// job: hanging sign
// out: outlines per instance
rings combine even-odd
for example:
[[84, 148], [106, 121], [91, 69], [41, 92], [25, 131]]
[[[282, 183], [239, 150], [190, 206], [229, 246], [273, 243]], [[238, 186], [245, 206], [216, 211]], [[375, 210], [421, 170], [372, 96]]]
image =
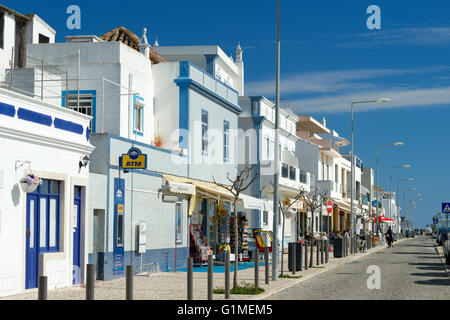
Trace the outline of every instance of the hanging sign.
[[131, 148], [128, 152], [127, 154], [123, 154], [119, 159], [119, 164], [122, 169], [147, 169], [147, 155], [141, 153], [143, 152], [137, 148]]

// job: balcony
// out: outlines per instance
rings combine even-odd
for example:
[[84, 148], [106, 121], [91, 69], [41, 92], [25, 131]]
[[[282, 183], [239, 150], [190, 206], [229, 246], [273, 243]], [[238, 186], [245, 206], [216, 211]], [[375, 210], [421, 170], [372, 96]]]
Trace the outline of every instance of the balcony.
[[227, 85], [214, 78], [207, 73], [195, 66], [189, 63], [189, 75], [191, 79], [200, 84], [217, 95], [225, 99], [233, 104], [238, 105], [238, 100], [239, 96], [238, 92]]
[[322, 191], [326, 191], [328, 192], [328, 196], [335, 199], [339, 199], [343, 198], [342, 195], [342, 185], [337, 183], [333, 181], [329, 181], [323, 180], [317, 182], [317, 186], [322, 193]]

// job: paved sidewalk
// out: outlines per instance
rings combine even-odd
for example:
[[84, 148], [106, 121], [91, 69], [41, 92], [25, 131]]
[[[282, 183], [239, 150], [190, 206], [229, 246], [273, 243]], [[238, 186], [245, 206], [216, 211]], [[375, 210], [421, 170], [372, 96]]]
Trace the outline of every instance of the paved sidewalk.
[[[135, 300], [187, 300], [187, 276], [185, 272], [178, 272], [176, 273], [161, 273], [148, 276], [136, 276], [134, 279], [134, 296]], [[265, 289], [265, 293], [256, 296], [240, 295], [231, 295], [231, 300], [260, 300], [269, 298], [273, 295], [309, 279], [317, 275], [378, 251], [387, 246], [380, 246], [369, 250], [367, 253], [362, 253], [354, 255], [350, 255], [344, 258], [333, 258], [330, 253], [330, 259], [328, 264], [317, 267], [310, 268], [301, 272], [297, 272], [295, 276], [302, 276], [298, 279], [280, 279], [276, 281], [270, 281], [269, 285], [265, 285], [265, 267], [261, 266], [259, 270], [259, 277], [260, 287]], [[95, 300], [124, 300], [126, 287], [125, 278], [111, 281], [95, 281]], [[52, 290], [48, 292], [48, 300], [85, 300], [85, 286], [75, 286], [70, 288]], [[194, 300], [207, 300], [207, 273], [194, 273]], [[239, 285], [241, 282], [254, 283], [254, 268], [239, 271], [238, 276]], [[7, 297], [0, 300], [37, 300], [37, 290], [30, 293]], [[214, 273], [214, 288], [224, 288], [225, 276], [223, 273]], [[285, 274], [293, 275], [288, 270], [288, 255], [284, 254], [284, 264]], [[224, 295], [214, 295], [214, 300], [225, 300]], [[233, 277], [233, 273], [231, 273], [230, 278], [232, 285]], [[272, 268], [270, 268], [270, 277], [272, 273]], [[314, 254], [314, 267], [316, 260]], [[405, 238], [398, 241], [405, 241]]]

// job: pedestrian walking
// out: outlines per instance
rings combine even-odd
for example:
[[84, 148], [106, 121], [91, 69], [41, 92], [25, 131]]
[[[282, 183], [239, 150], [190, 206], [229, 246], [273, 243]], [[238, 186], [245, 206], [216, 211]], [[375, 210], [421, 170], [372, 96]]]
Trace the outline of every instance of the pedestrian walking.
[[393, 233], [391, 227], [389, 227], [389, 229], [386, 234], [386, 239], [388, 243], [388, 247], [391, 248], [393, 245]]

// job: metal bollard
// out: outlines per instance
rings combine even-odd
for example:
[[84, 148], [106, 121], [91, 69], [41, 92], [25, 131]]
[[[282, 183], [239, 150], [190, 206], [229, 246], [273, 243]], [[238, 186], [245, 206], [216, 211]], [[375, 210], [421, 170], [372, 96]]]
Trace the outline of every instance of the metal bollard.
[[296, 259], [297, 243], [294, 242], [292, 246], [292, 272], [294, 276], [296, 273], [297, 263]]
[[213, 257], [214, 256], [210, 255], [208, 257], [208, 300], [213, 300]]
[[322, 265], [325, 264], [325, 240], [321, 240], [321, 263]]
[[133, 267], [131, 266], [126, 266], [126, 300], [133, 300], [133, 275], [134, 277], [133, 271]]
[[320, 240], [316, 240], [316, 266], [319, 266], [320, 264]]
[[94, 267], [96, 267], [92, 264], [88, 264], [86, 267], [86, 300], [94, 300], [94, 290], [95, 284], [94, 286], [95, 276], [95, 272]]
[[327, 240], [325, 240], [325, 263], [328, 264], [329, 260], [329, 241]]
[[255, 266], [254, 272], [255, 284], [256, 288], [259, 288], [259, 251], [257, 248], [254, 252], [255, 256], [254, 260]]
[[270, 275], [269, 258], [269, 250], [267, 247], [265, 250], [265, 284], [268, 285], [270, 281]]
[[304, 258], [305, 262], [305, 270], [308, 270], [308, 241], [305, 241], [305, 260]]
[[229, 251], [226, 255], [225, 268], [225, 299], [230, 299], [230, 255]]
[[47, 276], [40, 276], [38, 280], [38, 300], [47, 300], [47, 286], [48, 280]]
[[188, 258], [187, 263], [187, 300], [192, 301], [194, 297], [193, 296], [194, 289], [193, 286], [193, 258]]

